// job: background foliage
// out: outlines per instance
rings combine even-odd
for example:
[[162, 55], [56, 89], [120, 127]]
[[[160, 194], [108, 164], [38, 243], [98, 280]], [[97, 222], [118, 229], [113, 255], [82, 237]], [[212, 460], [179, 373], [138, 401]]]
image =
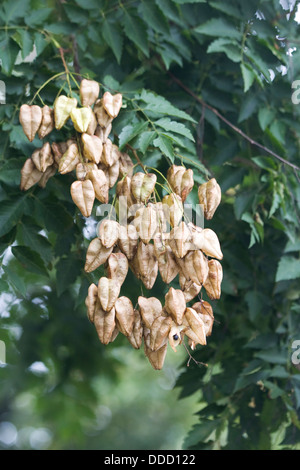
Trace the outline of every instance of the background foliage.
[[[10, 443], [20, 448], [152, 448], [180, 446], [185, 433], [184, 449], [253, 449], [298, 448], [300, 443], [300, 376], [291, 359], [293, 341], [300, 338], [300, 290], [299, 177], [300, 107], [292, 102], [293, 81], [299, 79], [299, 27], [295, 19], [299, 2], [260, 1], [160, 0], [151, 1], [79, 0], [62, 1], [6, 0], [0, 6], [0, 37], [1, 79], [6, 83], [6, 105], [0, 105], [0, 193], [1, 279], [2, 305], [0, 339], [7, 343], [7, 366], [0, 368], [0, 435], [19, 429], [18, 440]], [[213, 304], [216, 321], [208, 346], [197, 350], [193, 357], [209, 366], [185, 365], [177, 383], [178, 389], [171, 390], [182, 355], [171, 357], [164, 372], [153, 372], [141, 353], [133, 352], [121, 337], [109, 348], [102, 347], [85, 316], [84, 299], [91, 279], [83, 274], [86, 247], [93, 237], [97, 218], [87, 224], [71, 201], [69, 190], [72, 177], [57, 175], [48, 182], [45, 190], [36, 187], [24, 194], [19, 191], [20, 170], [25, 160], [40, 143], [36, 140], [29, 144], [17, 119], [21, 103], [30, 102], [40, 87], [54, 76], [35, 98], [35, 104], [52, 104], [59, 91], [68, 90], [59, 48], [63, 48], [67, 64], [75, 79], [79, 75], [97, 79], [105, 90], [123, 92], [125, 105], [114, 125], [115, 141], [123, 148], [128, 144], [137, 149], [144, 164], [165, 174], [170, 162], [193, 168], [197, 184], [214, 175], [223, 189], [222, 203], [209, 226], [218, 234], [224, 252], [222, 298]], [[134, 298], [141, 292], [139, 283], [129, 282], [125, 295]], [[164, 297], [159, 279], [153, 288], [153, 295]], [[197, 203], [196, 189], [189, 197], [189, 202]]]

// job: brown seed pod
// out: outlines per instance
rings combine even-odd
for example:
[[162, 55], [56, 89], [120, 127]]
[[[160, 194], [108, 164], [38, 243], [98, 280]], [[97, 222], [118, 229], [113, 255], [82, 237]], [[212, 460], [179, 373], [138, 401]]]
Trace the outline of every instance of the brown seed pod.
[[102, 163], [106, 166], [110, 167], [116, 163], [119, 160], [120, 156], [120, 152], [117, 146], [115, 144], [114, 145], [110, 139], [107, 139], [103, 146]]
[[144, 328], [144, 334], [143, 332], [144, 340], [144, 350], [145, 354], [153, 368], [156, 370], [161, 370], [163, 366], [165, 359], [167, 351], [167, 344], [164, 345], [159, 349], [155, 351], [152, 351], [150, 347], [150, 331], [146, 328]]
[[102, 309], [107, 312], [111, 310], [114, 306], [118, 298], [120, 291], [120, 285], [117, 281], [113, 279], [109, 279], [106, 277], [100, 277], [98, 285], [98, 297], [99, 297]]
[[134, 165], [130, 157], [127, 153], [124, 153], [120, 152], [119, 167], [119, 177], [122, 178], [128, 175], [130, 177], [131, 177], [133, 173], [133, 169]]
[[99, 84], [95, 81], [91, 80], [83, 79], [80, 84], [80, 98], [82, 106], [92, 106], [95, 102], [99, 96], [100, 88]]
[[206, 183], [199, 186], [198, 191], [199, 202], [203, 205], [204, 213], [205, 218], [209, 220], [212, 218], [215, 212], [221, 201], [221, 189], [217, 182], [215, 178], [213, 178]]
[[186, 308], [186, 302], [182, 291], [178, 289], [171, 287], [165, 296], [165, 309], [171, 316], [177, 324], [177, 325], [181, 325], [183, 320], [183, 316], [185, 312]]
[[67, 149], [63, 156], [61, 158], [59, 162], [58, 170], [61, 174], [65, 174], [70, 172], [74, 170], [80, 161], [79, 150], [77, 144], [73, 143], [67, 148]]
[[93, 271], [106, 262], [108, 258], [111, 254], [113, 250], [113, 247], [108, 248], [104, 247], [99, 238], [94, 238], [90, 243], [87, 250], [86, 256], [86, 260], [84, 270], [87, 272], [91, 272]]
[[131, 335], [133, 328], [135, 316], [133, 307], [132, 303], [129, 298], [123, 296], [119, 297], [115, 303], [116, 321], [119, 331], [126, 336]]
[[169, 334], [172, 324], [172, 319], [170, 316], [166, 317], [162, 316], [158, 316], [153, 322], [150, 329], [150, 347], [153, 351], [157, 350], [167, 343]]
[[103, 220], [102, 220], [99, 226], [98, 233], [98, 237], [106, 248], [109, 248], [116, 244], [118, 240], [119, 234], [119, 223], [113, 220], [105, 219]]
[[194, 186], [193, 171], [190, 169], [187, 170], [185, 167], [173, 165], [168, 169], [167, 178], [170, 185], [172, 189], [176, 194], [180, 196], [183, 202], [185, 201], [189, 193], [190, 193]]
[[193, 303], [192, 309], [194, 309], [198, 314], [201, 319], [204, 323], [206, 336], [210, 336], [211, 335], [214, 321], [214, 317], [212, 308], [210, 304], [205, 301], [201, 301], [194, 304]]
[[208, 262], [209, 271], [207, 279], [203, 285], [209, 298], [213, 300], [220, 298], [221, 294], [221, 285], [223, 277], [223, 272], [222, 267], [219, 261], [213, 259]]
[[162, 314], [162, 307], [161, 303], [157, 298], [153, 297], [147, 298], [140, 296], [138, 298], [138, 303], [140, 308], [140, 312], [143, 322], [146, 327], [150, 329], [154, 320]]
[[41, 178], [38, 183], [38, 184], [41, 188], [45, 188], [48, 181], [56, 172], [57, 168], [55, 164], [51, 165], [53, 166], [49, 166], [43, 174]]
[[177, 227], [178, 225], [182, 220], [183, 214], [183, 206], [181, 197], [173, 193], [163, 197], [162, 202], [165, 218], [166, 221], [173, 227]]
[[102, 309], [99, 298], [96, 306], [94, 317], [94, 323], [100, 342], [106, 345], [112, 341], [112, 337], [115, 333], [116, 324], [115, 317], [115, 309], [113, 308], [107, 312]]
[[85, 304], [87, 309], [87, 315], [91, 323], [95, 322], [94, 321], [94, 317], [96, 306], [96, 305], [98, 298], [98, 288], [96, 284], [92, 283], [89, 287], [88, 290], [88, 294], [85, 300]]
[[95, 198], [95, 193], [93, 185], [89, 179], [84, 181], [76, 181], [72, 183], [71, 188], [71, 196], [73, 201], [77, 206], [84, 217], [88, 217], [91, 215]]
[[116, 183], [118, 179], [119, 175], [119, 160], [117, 160], [112, 166], [108, 167], [107, 171], [108, 171], [107, 179], [108, 179], [109, 188], [112, 188]]
[[31, 106], [25, 104], [21, 106], [19, 116], [19, 120], [22, 126], [24, 133], [30, 142], [34, 141], [35, 136], [39, 129], [42, 122], [42, 109], [38, 106], [35, 105]]
[[43, 174], [47, 169], [48, 167], [53, 165], [54, 161], [54, 159], [51, 148], [50, 144], [48, 142], [43, 145], [43, 147], [34, 151], [31, 157], [33, 162], [38, 170], [42, 172]]
[[101, 99], [96, 101], [94, 108], [94, 112], [96, 116], [97, 121], [99, 125], [102, 129], [106, 129], [111, 123], [113, 119], [106, 111], [103, 106], [103, 100]]
[[84, 157], [88, 159], [88, 160], [97, 164], [100, 162], [102, 154], [103, 149], [103, 145], [101, 140], [96, 136], [94, 135], [88, 135], [87, 133], [83, 133], [81, 137], [83, 153]]
[[182, 342], [181, 331], [183, 328], [182, 326], [178, 326], [176, 323], [172, 322], [172, 324], [168, 337], [169, 343], [174, 352], [177, 352], [176, 347]]
[[100, 169], [96, 168], [96, 169], [92, 168], [94, 169], [89, 169], [87, 173], [87, 178], [92, 182], [94, 189], [95, 193], [95, 197], [101, 202], [105, 204], [107, 204], [109, 199], [109, 188], [108, 184], [107, 179], [104, 172]]
[[58, 166], [63, 155], [66, 152], [68, 148], [68, 146], [67, 142], [57, 142], [59, 143], [53, 142], [51, 145], [51, 147], [55, 162], [57, 166]]
[[191, 280], [187, 280], [181, 271], [179, 274], [179, 282], [185, 298], [186, 303], [190, 302], [192, 300], [198, 295], [201, 290], [202, 286], [195, 283]]
[[140, 349], [142, 343], [143, 335], [143, 330], [142, 319], [139, 311], [135, 309], [134, 310], [134, 319], [132, 331], [127, 337], [132, 346], [136, 349]]
[[141, 172], [137, 172], [132, 176], [131, 183], [131, 191], [133, 195], [138, 203], [147, 201], [153, 192], [154, 190], [157, 179], [156, 175], [150, 173], [146, 174]]
[[153, 237], [158, 227], [157, 222], [157, 213], [155, 209], [153, 204], [149, 203], [146, 207], [143, 206], [135, 212], [135, 214], [133, 222], [136, 228], [138, 234], [142, 241], [147, 245]]
[[132, 260], [134, 257], [137, 251], [138, 243], [138, 236], [136, 230], [136, 229], [133, 225], [123, 226], [125, 225], [120, 225], [119, 230], [119, 234], [118, 245], [122, 252], [127, 256], [128, 260]]
[[109, 115], [113, 118], [117, 117], [122, 106], [122, 95], [119, 93], [115, 95], [113, 95], [109, 92], [105, 92], [102, 99], [103, 106], [108, 115]]
[[102, 127], [98, 125], [95, 131], [95, 135], [99, 138], [100, 138], [103, 144], [105, 143], [109, 136], [111, 132], [112, 128], [112, 124], [108, 124], [107, 127]]
[[[91, 114], [91, 118], [90, 122], [86, 131], [86, 134], [91, 135], [89, 136], [95, 135], [95, 134], [98, 124], [96, 117], [94, 112], [92, 110]], [[102, 140], [101, 141], [102, 143]]]
[[140, 275], [140, 278], [147, 289], [152, 289], [153, 286], [157, 277], [158, 271], [158, 263], [156, 258], [154, 249], [154, 245], [150, 244], [146, 245], [141, 240], [138, 245], [136, 256], [137, 257], [138, 267]]
[[73, 108], [71, 111], [70, 116], [74, 126], [75, 130], [81, 133], [86, 133], [87, 130], [92, 120], [92, 112], [91, 108], [87, 107], [82, 107], [84, 108]]
[[194, 250], [196, 251], [191, 251], [186, 254], [184, 258], [177, 258], [177, 262], [182, 272], [187, 280], [192, 280], [195, 284], [200, 285], [204, 284], [208, 276], [209, 269], [208, 264], [208, 260], [200, 250]]
[[87, 177], [90, 171], [93, 171], [98, 169], [96, 164], [91, 162], [87, 163], [78, 163], [76, 166], [76, 176], [77, 180], [80, 180], [91, 179]]
[[118, 281], [121, 286], [124, 282], [128, 272], [128, 262], [127, 258], [124, 254], [120, 252], [121, 253], [113, 253], [109, 256], [108, 261], [108, 266], [107, 270], [108, 276], [109, 278], [114, 279]]
[[58, 131], [59, 130], [63, 127], [69, 118], [72, 110], [73, 109], [77, 107], [77, 102], [76, 98], [68, 98], [67, 96], [61, 95], [55, 100], [54, 105], [54, 111], [55, 127]]
[[122, 204], [124, 204], [124, 207], [128, 208], [132, 206], [132, 205], [136, 203], [136, 201], [131, 192], [131, 180], [129, 176], [126, 176], [126, 177], [117, 183], [116, 191], [116, 195], [119, 200], [122, 197], [127, 199], [123, 199]]
[[167, 284], [171, 283], [175, 278], [177, 275], [179, 271], [179, 267], [176, 261], [176, 258], [174, 254], [169, 246], [167, 246], [164, 252], [161, 252], [158, 256], [156, 251], [156, 254], [158, 262], [158, 269], [162, 278], [163, 282]]
[[43, 175], [43, 173], [38, 170], [37, 169], [34, 164], [31, 158], [28, 158], [25, 162], [21, 170], [21, 178], [20, 189], [24, 191], [25, 191], [31, 188], [32, 186], [40, 181]]
[[42, 108], [42, 119], [41, 124], [38, 130], [38, 135], [41, 140], [43, 139], [53, 131], [55, 127], [54, 120], [54, 111], [46, 105]]
[[220, 246], [219, 240], [216, 234], [213, 230], [209, 229], [203, 229], [200, 233], [200, 231], [196, 232], [196, 231], [192, 233], [192, 240], [193, 244], [196, 248], [201, 250], [207, 255], [214, 258], [221, 260], [223, 256]]
[[116, 325], [112, 334], [109, 342], [111, 343], [112, 342], [115, 340], [119, 333], [119, 330], [117, 326]]
[[177, 258], [183, 258], [187, 253], [191, 247], [191, 233], [189, 229], [185, 223], [181, 222], [178, 226], [173, 228], [170, 233], [169, 245]]
[[[194, 341], [195, 341], [202, 345], [206, 345], [206, 340], [205, 327], [204, 323], [197, 313], [196, 311], [191, 308], [187, 308], [184, 315], [183, 324], [189, 328], [183, 332]], [[189, 330], [190, 328], [194, 334], [193, 336]]]

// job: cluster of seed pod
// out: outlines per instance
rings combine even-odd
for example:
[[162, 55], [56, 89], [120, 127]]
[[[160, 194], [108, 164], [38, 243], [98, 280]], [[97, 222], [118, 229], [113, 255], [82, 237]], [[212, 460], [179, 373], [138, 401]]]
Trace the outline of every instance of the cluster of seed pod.
[[[37, 134], [42, 140], [55, 128], [59, 131], [71, 118], [77, 135], [64, 142], [47, 142], [27, 159], [21, 171], [21, 190], [27, 190], [36, 183], [43, 187], [56, 170], [63, 174], [75, 171], [77, 179], [71, 184], [71, 197], [85, 218], [91, 215], [95, 199], [106, 204], [109, 199], [109, 189], [116, 184], [116, 206], [119, 222], [114, 219], [104, 219], [98, 226], [97, 235], [88, 246], [84, 270], [89, 273], [102, 265], [106, 266], [107, 276], [99, 279], [98, 285], [92, 283], [89, 288], [86, 303], [88, 317], [95, 327], [100, 340], [105, 345], [115, 340], [119, 332], [126, 336], [134, 348], [139, 349], [144, 341], [145, 353], [154, 369], [162, 369], [169, 343], [173, 351], [187, 336], [189, 345], [193, 350], [197, 344], [205, 345], [207, 336], [211, 335], [214, 318], [212, 307], [208, 302], [199, 299], [190, 307], [186, 305], [197, 297], [203, 287], [211, 300], [219, 299], [221, 293], [222, 267], [219, 261], [223, 257], [217, 235], [210, 229], [203, 229], [186, 220], [184, 212], [184, 202], [194, 186], [193, 171], [182, 166], [172, 165], [167, 174], [168, 193], [158, 203], [156, 199], [156, 174], [139, 171], [133, 174], [134, 165], [129, 155], [121, 152], [109, 137], [112, 129], [112, 121], [118, 115], [122, 105], [122, 95], [105, 92], [99, 100], [99, 84], [91, 80], [82, 80], [80, 87], [81, 107], [77, 107], [77, 99], [60, 95], [55, 101], [53, 108], [23, 105], [20, 110], [20, 121], [27, 137], [32, 142]], [[178, 276], [180, 289], [170, 287], [165, 296], [164, 307], [157, 298], [140, 296], [135, 307], [129, 297], [119, 296], [129, 268], [148, 290], [152, 289], [159, 273], [164, 283], [168, 285]], [[206, 219], [211, 219], [221, 200], [221, 189], [214, 178], [198, 187], [199, 201]]]

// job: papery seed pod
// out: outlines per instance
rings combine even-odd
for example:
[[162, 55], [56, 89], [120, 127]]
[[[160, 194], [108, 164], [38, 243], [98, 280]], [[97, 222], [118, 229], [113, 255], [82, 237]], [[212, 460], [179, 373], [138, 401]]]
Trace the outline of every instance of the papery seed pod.
[[94, 112], [98, 123], [101, 128], [107, 128], [111, 123], [113, 119], [106, 111], [103, 106], [103, 100], [101, 99], [96, 101], [94, 108]]
[[70, 114], [71, 119], [74, 125], [75, 130], [81, 133], [86, 133], [87, 130], [91, 122], [92, 118], [92, 112], [91, 108], [85, 107], [81, 108], [73, 108]]
[[115, 340], [119, 333], [119, 330], [117, 326], [116, 325], [112, 334], [109, 342], [111, 343], [112, 342]]
[[113, 95], [109, 92], [105, 92], [102, 99], [103, 106], [105, 110], [112, 118], [116, 118], [117, 117], [122, 106], [122, 96], [120, 93]]
[[[89, 136], [95, 135], [95, 134], [98, 124], [96, 117], [94, 112], [92, 110], [91, 115], [91, 119], [86, 131], [86, 134], [91, 135]], [[102, 140], [101, 141], [102, 143]]]
[[53, 142], [51, 145], [51, 147], [55, 162], [57, 166], [58, 166], [63, 155], [66, 152], [68, 148], [68, 146], [67, 142], [57, 142], [59, 143]]
[[182, 326], [178, 326], [176, 323], [172, 322], [172, 324], [171, 328], [169, 332], [168, 339], [170, 345], [174, 352], [177, 352], [176, 348], [182, 341], [181, 335], [181, 331], [183, 328]]
[[145, 354], [153, 368], [156, 370], [161, 370], [163, 366], [165, 359], [167, 351], [167, 344], [164, 345], [159, 349], [155, 351], [152, 351], [150, 347], [150, 332], [146, 329], [144, 329], [144, 350]]
[[213, 216], [215, 212], [221, 201], [221, 189], [217, 182], [215, 178], [213, 178], [206, 183], [199, 186], [198, 191], [199, 202], [204, 206], [204, 215], [206, 219], [210, 220]]
[[208, 262], [209, 271], [207, 279], [203, 285], [209, 298], [213, 300], [220, 298], [221, 294], [221, 285], [223, 277], [222, 265], [216, 260], [213, 259]]
[[158, 271], [158, 263], [156, 258], [154, 249], [154, 245], [150, 244], [144, 244], [141, 240], [138, 245], [136, 256], [137, 258], [140, 275], [140, 278], [147, 289], [152, 289], [153, 286], [157, 277]]
[[131, 183], [131, 191], [133, 195], [138, 203], [145, 202], [149, 199], [154, 190], [157, 178], [155, 174], [150, 173], [146, 174], [141, 172], [137, 172], [132, 176]]
[[200, 250], [196, 250], [188, 252], [184, 258], [177, 258], [177, 262], [182, 272], [187, 280], [191, 280], [198, 285], [202, 285], [206, 280], [208, 276], [209, 269], [208, 264], [208, 260]]
[[105, 204], [109, 203], [108, 202], [109, 196], [109, 188], [108, 184], [107, 179], [104, 172], [100, 169], [96, 168], [98, 169], [88, 169], [87, 175], [88, 179], [92, 182], [94, 189], [95, 193], [95, 197], [101, 202]]
[[109, 278], [114, 279], [119, 282], [121, 286], [124, 282], [128, 272], [128, 262], [127, 258], [124, 254], [120, 252], [121, 253], [113, 253], [109, 256], [108, 261], [108, 266], [107, 270], [108, 276]]
[[125, 336], [129, 336], [132, 332], [134, 323], [134, 311], [132, 303], [130, 299], [124, 296], [119, 297], [115, 303], [116, 319], [117, 325], [121, 333], [125, 335]]
[[190, 302], [192, 300], [198, 295], [201, 290], [202, 286], [197, 284], [191, 280], [187, 280], [184, 275], [180, 272], [179, 277], [180, 285], [183, 292], [186, 303]]
[[142, 241], [147, 245], [153, 237], [157, 229], [157, 214], [153, 204], [149, 203], [146, 207], [144, 206], [140, 209], [136, 211], [135, 216], [133, 222], [136, 228], [138, 234]]
[[94, 317], [94, 323], [99, 339], [102, 344], [106, 345], [110, 342], [115, 331], [116, 324], [115, 317], [115, 310], [113, 307], [109, 312], [104, 311], [101, 307], [100, 301], [97, 301]]
[[163, 197], [162, 202], [165, 218], [168, 223], [173, 227], [177, 227], [180, 222], [182, 221], [183, 213], [183, 206], [181, 197], [173, 193]]
[[76, 108], [77, 106], [77, 102], [76, 98], [68, 98], [67, 96], [61, 95], [55, 100], [54, 104], [54, 108], [55, 128], [59, 131], [65, 124], [70, 117], [70, 116], [72, 109]]
[[189, 229], [185, 223], [181, 222], [177, 227], [174, 227], [170, 233], [169, 245], [177, 258], [183, 258], [187, 253], [191, 247], [191, 233]]
[[120, 291], [120, 285], [117, 281], [113, 279], [109, 279], [105, 277], [101, 277], [98, 284], [98, 295], [102, 307], [106, 312], [111, 310], [114, 306], [118, 298]]
[[53, 166], [49, 166], [43, 174], [41, 178], [38, 183], [38, 184], [41, 188], [45, 188], [48, 181], [56, 172], [57, 170], [57, 168], [55, 164], [51, 165]]
[[119, 160], [117, 160], [112, 166], [108, 167], [108, 180], [109, 188], [113, 188], [116, 183], [118, 179], [119, 175]]
[[28, 190], [29, 189], [35, 184], [39, 182], [43, 175], [43, 173], [38, 170], [37, 169], [34, 164], [31, 158], [28, 158], [25, 162], [21, 170], [21, 178], [20, 189], [24, 191]]
[[46, 105], [42, 108], [42, 119], [41, 124], [38, 130], [38, 135], [41, 140], [43, 139], [54, 130], [55, 126], [54, 121], [54, 113], [53, 109], [52, 109]]
[[19, 116], [19, 120], [22, 126], [24, 133], [31, 143], [34, 139], [36, 134], [39, 129], [42, 122], [42, 109], [38, 106], [35, 105], [31, 106], [23, 104], [20, 109]]
[[[192, 330], [193, 332], [196, 336], [198, 343], [202, 345], [206, 345], [206, 340], [205, 327], [204, 323], [197, 313], [196, 311], [191, 308], [187, 308], [184, 314], [183, 324]], [[190, 335], [189, 334], [188, 330], [184, 330], [185, 334], [190, 337], [195, 342], [195, 338]]]
[[168, 242], [169, 244], [169, 233], [165, 233], [158, 230], [155, 234], [153, 238], [155, 253], [155, 254], [158, 258], [162, 253], [165, 253], [169, 247]]
[[153, 322], [150, 329], [150, 348], [154, 351], [158, 350], [162, 346], [167, 343], [169, 333], [171, 328], [172, 322], [172, 318], [170, 317], [158, 316]]
[[111, 132], [112, 128], [112, 124], [108, 124], [107, 127], [102, 127], [98, 125], [95, 131], [95, 135], [99, 138], [100, 138], [103, 144], [106, 142]]
[[84, 157], [88, 159], [88, 160], [97, 164], [100, 162], [102, 154], [103, 149], [103, 145], [101, 140], [96, 136], [83, 133], [81, 137], [83, 153]]
[[98, 288], [96, 284], [92, 283], [89, 287], [88, 290], [88, 294], [85, 300], [85, 304], [87, 309], [87, 315], [91, 323], [95, 322], [94, 321], [94, 316], [96, 308], [96, 304], [98, 299]]
[[119, 230], [119, 234], [118, 245], [122, 252], [127, 256], [128, 260], [132, 260], [134, 257], [137, 251], [138, 243], [138, 236], [136, 230], [136, 228], [132, 225], [125, 226], [121, 225], [120, 224]]
[[121, 196], [126, 198], [126, 207], [128, 208], [131, 206], [136, 203], [136, 201], [131, 192], [131, 180], [129, 176], [126, 176], [126, 177], [117, 183], [116, 191], [116, 195], [119, 199]]
[[151, 328], [151, 326], [155, 319], [161, 315], [162, 311], [162, 305], [160, 301], [156, 298], [154, 297], [147, 298], [140, 296], [138, 298], [138, 302], [140, 309], [140, 313], [144, 324], [147, 328]]
[[181, 325], [183, 320], [183, 316], [185, 312], [186, 308], [186, 302], [182, 291], [178, 289], [171, 287], [165, 296], [165, 308], [167, 312], [171, 315], [175, 322], [179, 325]]
[[193, 303], [192, 309], [196, 311], [203, 322], [205, 327], [205, 332], [206, 336], [210, 336], [211, 335], [214, 321], [214, 317], [212, 308], [210, 304], [205, 301], [201, 301], [194, 304]]
[[91, 80], [83, 79], [80, 84], [80, 98], [82, 106], [92, 106], [98, 98], [100, 90], [99, 84], [95, 81]]
[[109, 166], [110, 167], [116, 163], [119, 160], [120, 156], [120, 152], [117, 146], [115, 144], [114, 145], [110, 139], [107, 139], [105, 143], [103, 145], [103, 150], [102, 161], [105, 166]]
[[84, 217], [88, 217], [91, 215], [95, 198], [95, 193], [92, 182], [89, 179], [84, 181], [76, 181], [72, 183], [70, 193], [71, 191], [71, 196], [73, 201], [77, 206], [81, 212]]
[[163, 282], [167, 284], [171, 283], [175, 278], [177, 275], [179, 271], [179, 267], [176, 261], [176, 258], [174, 254], [169, 246], [167, 246], [165, 252], [163, 252], [158, 255], [156, 254], [158, 262], [158, 269], [162, 278]]
[[58, 170], [61, 174], [65, 174], [70, 172], [74, 170], [80, 161], [79, 150], [77, 144], [73, 143], [72, 143], [61, 158], [59, 162]]
[[167, 178], [170, 185], [172, 189], [176, 194], [180, 196], [183, 202], [185, 201], [189, 193], [190, 193], [194, 186], [193, 171], [190, 169], [187, 170], [185, 167], [173, 165], [168, 169]]
[[49, 166], [53, 165], [54, 161], [54, 159], [49, 141], [43, 145], [43, 147], [34, 151], [31, 157], [37, 169], [43, 173], [46, 171]]
[[204, 229], [200, 232], [194, 232], [192, 235], [192, 239], [194, 246], [203, 251], [207, 255], [214, 258], [221, 260], [223, 256], [220, 246], [219, 240], [216, 234], [213, 230], [209, 229]]
[[87, 250], [86, 256], [86, 260], [84, 270], [87, 272], [91, 272], [93, 271], [106, 262], [106, 261], [113, 251], [113, 247], [108, 248], [104, 247], [99, 238], [94, 238], [90, 243]]
[[124, 153], [120, 152], [119, 167], [119, 177], [122, 178], [128, 175], [130, 177], [131, 177], [133, 173], [133, 169], [134, 165], [130, 157], [127, 153]]
[[101, 221], [101, 222], [98, 229], [98, 237], [106, 248], [109, 248], [117, 243], [119, 235], [119, 223], [113, 220], [105, 219]]
[[98, 170], [98, 168], [96, 164], [91, 162], [87, 163], [78, 163], [76, 167], [76, 176], [77, 180], [79, 180], [90, 179], [89, 177], [88, 179], [89, 172], [96, 171]]
[[143, 334], [143, 330], [142, 319], [139, 311], [135, 309], [134, 310], [134, 319], [132, 331], [127, 337], [132, 346], [136, 349], [140, 349], [142, 342]]

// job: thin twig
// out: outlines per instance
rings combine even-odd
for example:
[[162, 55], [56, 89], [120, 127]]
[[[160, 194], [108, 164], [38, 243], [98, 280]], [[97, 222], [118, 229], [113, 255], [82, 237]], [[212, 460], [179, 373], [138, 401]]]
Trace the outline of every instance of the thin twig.
[[126, 144], [127, 148], [131, 151], [139, 164], [145, 173], [147, 174], [147, 171], [144, 165], [140, 159], [138, 155], [136, 150], [129, 144]]

